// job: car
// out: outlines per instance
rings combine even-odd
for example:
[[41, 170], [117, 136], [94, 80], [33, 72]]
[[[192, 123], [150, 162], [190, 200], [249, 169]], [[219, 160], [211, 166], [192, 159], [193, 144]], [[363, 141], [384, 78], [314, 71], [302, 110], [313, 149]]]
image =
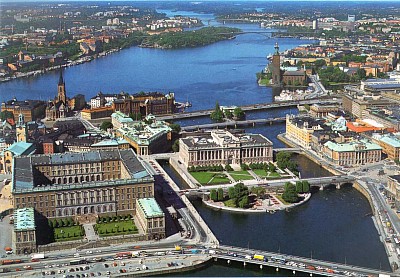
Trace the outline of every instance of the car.
[[140, 271], [140, 268], [138, 267], [135, 268], [136, 271]]
[[107, 270], [106, 275], [110, 275], [110, 271], [108, 271]]
[[90, 254], [94, 253], [90, 250], [86, 251], [86, 254]]

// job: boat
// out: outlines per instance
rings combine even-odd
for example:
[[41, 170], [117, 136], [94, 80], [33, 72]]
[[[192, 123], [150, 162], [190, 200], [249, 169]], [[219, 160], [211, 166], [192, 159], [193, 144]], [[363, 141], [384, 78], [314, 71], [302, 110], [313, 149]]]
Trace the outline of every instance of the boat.
[[267, 55], [267, 59], [270, 60], [274, 57], [273, 56], [271, 53]]
[[188, 101], [186, 101], [184, 105], [186, 109], [188, 107], [192, 107], [192, 103]]

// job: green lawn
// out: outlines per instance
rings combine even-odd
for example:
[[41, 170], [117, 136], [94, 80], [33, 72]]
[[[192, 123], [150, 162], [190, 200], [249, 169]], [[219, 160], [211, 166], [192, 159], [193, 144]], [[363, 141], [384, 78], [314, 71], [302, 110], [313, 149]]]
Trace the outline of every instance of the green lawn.
[[261, 178], [272, 179], [276, 179], [281, 177], [279, 173], [275, 172], [271, 172], [268, 176], [266, 171], [262, 169], [256, 169], [252, 171], [254, 172], [254, 173]]
[[261, 78], [258, 82], [259, 85], [262, 86], [266, 86], [270, 84], [270, 79], [268, 78]]
[[191, 172], [191, 174], [200, 184], [205, 185], [222, 184], [226, 184], [230, 182], [230, 181], [228, 178], [220, 176], [220, 175], [224, 175], [223, 174], [215, 172]]
[[230, 176], [236, 181], [243, 180], [253, 180], [254, 178], [247, 172], [249, 171], [232, 171], [234, 172], [229, 172]]
[[283, 201], [282, 195], [277, 195], [279, 194], [273, 196], [278, 199], [280, 201], [285, 205], [289, 205], [292, 203], [289, 203], [284, 200]]
[[125, 221], [120, 221], [116, 222], [104, 223], [95, 224], [95, 229], [100, 237], [111, 236], [129, 234], [134, 234], [138, 233], [138, 230], [133, 221], [134, 220], [129, 220]]
[[236, 205], [236, 204], [234, 200], [232, 199], [230, 199], [226, 201], [225, 200], [224, 205], [228, 207], [234, 207], [235, 209]]
[[81, 229], [81, 226], [72, 226], [70, 227], [54, 228], [54, 238], [56, 242], [64, 241], [77, 240], [82, 239], [84, 235], [84, 231], [82, 227]]

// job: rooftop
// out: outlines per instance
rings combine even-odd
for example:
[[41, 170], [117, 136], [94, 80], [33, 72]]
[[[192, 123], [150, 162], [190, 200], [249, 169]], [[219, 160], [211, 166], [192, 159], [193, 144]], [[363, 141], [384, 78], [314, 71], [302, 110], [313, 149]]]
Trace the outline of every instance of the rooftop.
[[400, 182], [400, 175], [391, 175], [393, 176], [389, 176], [389, 178], [396, 180], [398, 182]]
[[142, 198], [137, 200], [139, 206], [144, 213], [146, 218], [161, 217], [165, 216], [164, 215], [164, 214], [160, 207], [154, 198]]
[[17, 230], [30, 230], [35, 229], [34, 209], [32, 208], [20, 208], [22, 209], [17, 209], [14, 213], [14, 229]]
[[[134, 183], [146, 180], [150, 180], [153, 178], [147, 171], [137, 157], [133, 150], [129, 149], [126, 150], [115, 149], [111, 150], [101, 150], [79, 153], [69, 153], [45, 155], [37, 155], [26, 157], [16, 157], [13, 166], [13, 192], [20, 192], [32, 190], [44, 191], [77, 188], [83, 188], [107, 186], [111, 184]], [[124, 179], [82, 182], [75, 183], [75, 181], [62, 184], [51, 184], [48, 179], [44, 179], [36, 167], [45, 165], [54, 166], [69, 164], [78, 164], [90, 162], [101, 162], [110, 160], [116, 160], [121, 161], [129, 174], [129, 178]]]
[[32, 143], [28, 143], [21, 141], [22, 142], [17, 142], [11, 145], [7, 150], [12, 152], [15, 156], [28, 155], [32, 153], [34, 149], [34, 147]]
[[355, 141], [347, 143], [337, 143], [330, 141], [327, 142], [323, 145], [333, 151], [340, 152], [348, 152], [361, 151], [382, 150], [382, 148], [378, 145], [367, 140], [358, 140], [360, 141]]
[[386, 135], [374, 134], [373, 137], [375, 139], [383, 142], [387, 144], [396, 148], [400, 148], [400, 138], [397, 137], [392, 135]]

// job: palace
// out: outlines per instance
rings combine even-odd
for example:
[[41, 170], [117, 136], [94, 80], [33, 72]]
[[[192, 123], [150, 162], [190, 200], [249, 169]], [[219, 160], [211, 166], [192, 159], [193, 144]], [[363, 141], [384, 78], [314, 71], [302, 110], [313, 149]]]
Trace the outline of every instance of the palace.
[[134, 214], [135, 210], [136, 199], [154, 197], [154, 179], [145, 168], [131, 149], [127, 150], [112, 149], [114, 150], [101, 150], [82, 153], [70, 153], [16, 157], [13, 166], [12, 188], [14, 209], [32, 207], [40, 214], [48, 218], [73, 216], [82, 217], [97, 217], [97, 215]]
[[179, 139], [179, 159], [186, 167], [195, 166], [218, 165], [239, 165], [243, 163], [254, 163], [269, 162], [273, 160], [272, 142], [261, 134], [246, 134], [234, 135], [228, 131], [220, 130], [214, 130], [202, 136], [196, 136]]

